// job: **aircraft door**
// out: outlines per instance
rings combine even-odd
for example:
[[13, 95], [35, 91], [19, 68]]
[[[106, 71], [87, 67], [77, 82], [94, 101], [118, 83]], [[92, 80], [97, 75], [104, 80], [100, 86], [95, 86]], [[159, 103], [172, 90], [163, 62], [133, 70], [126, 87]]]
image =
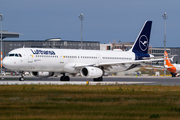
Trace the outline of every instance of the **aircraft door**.
[[64, 57], [62, 52], [59, 52], [60, 56], [60, 59], [59, 70], [62, 71], [64, 70]]
[[32, 52], [31, 52], [27, 50], [26, 52], [27, 52], [28, 61], [29, 65], [31, 63], [33, 63], [33, 56]]
[[99, 64], [101, 61], [101, 57], [98, 53], [97, 55], [97, 63]]
[[28, 69], [29, 71], [29, 69], [34, 70], [35, 68], [35, 66], [33, 60], [34, 55], [33, 54], [31, 51], [26, 50], [28, 62], [27, 63], [27, 67], [24, 69]]

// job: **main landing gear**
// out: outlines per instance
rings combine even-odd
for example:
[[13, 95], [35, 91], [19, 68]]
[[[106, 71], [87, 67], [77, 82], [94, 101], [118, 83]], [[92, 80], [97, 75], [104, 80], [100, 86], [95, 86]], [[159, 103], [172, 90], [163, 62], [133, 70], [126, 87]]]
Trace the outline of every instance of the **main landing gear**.
[[24, 81], [25, 80], [24, 77], [24, 73], [23, 72], [19, 73], [21, 74], [21, 78], [20, 76], [19, 81]]
[[70, 77], [69, 76], [65, 76], [65, 73], [62, 74], [64, 75], [60, 77], [60, 81], [70, 81]]
[[97, 78], [93, 78], [94, 83], [95, 82], [99, 81], [103, 81], [103, 78], [101, 77]]
[[172, 77], [179, 77], [179, 74], [175, 73], [173, 73], [171, 72]]

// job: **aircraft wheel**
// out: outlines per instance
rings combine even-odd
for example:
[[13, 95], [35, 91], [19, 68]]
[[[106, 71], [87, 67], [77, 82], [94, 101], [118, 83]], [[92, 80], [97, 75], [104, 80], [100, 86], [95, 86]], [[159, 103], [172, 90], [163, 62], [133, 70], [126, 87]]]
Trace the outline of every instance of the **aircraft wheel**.
[[97, 78], [94, 78], [93, 81], [95, 82], [99, 81], [103, 81], [103, 78], [101, 77]]
[[65, 76], [65, 81], [70, 81], [70, 80], [69, 76]]
[[69, 76], [61, 76], [60, 81], [70, 81], [70, 80]]
[[176, 77], [176, 74], [175, 73], [171, 73], [172, 77]]
[[61, 76], [60, 79], [60, 81], [64, 81], [64, 76]]
[[19, 80], [20, 81], [24, 81], [24, 77], [20, 77]]

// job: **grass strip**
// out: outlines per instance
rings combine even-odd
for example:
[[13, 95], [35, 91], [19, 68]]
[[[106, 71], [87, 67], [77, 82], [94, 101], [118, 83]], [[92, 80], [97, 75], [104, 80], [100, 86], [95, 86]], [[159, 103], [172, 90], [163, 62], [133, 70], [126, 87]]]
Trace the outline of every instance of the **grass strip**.
[[163, 119], [169, 120], [171, 119], [176, 120], [180, 119], [180, 86], [160, 86], [132, 85], [93, 85], [0, 85], [0, 119], [6, 119], [37, 120], [55, 119], [72, 120], [76, 119], [81, 120], [90, 120], [94, 119], [103, 120], [111, 120], [126, 119], [131, 120], [137, 119], [141, 120], [152, 119], [165, 120]]

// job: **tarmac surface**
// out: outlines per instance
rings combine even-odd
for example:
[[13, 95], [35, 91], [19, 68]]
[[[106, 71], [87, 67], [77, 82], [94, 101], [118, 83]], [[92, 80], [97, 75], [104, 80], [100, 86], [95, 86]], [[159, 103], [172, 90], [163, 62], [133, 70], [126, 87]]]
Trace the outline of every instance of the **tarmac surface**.
[[67, 81], [60, 81], [60, 77], [41, 78], [31, 77], [25, 77], [25, 81], [19, 81], [19, 77], [21, 76], [1, 76], [0, 83], [0, 85], [11, 85], [36, 84], [40, 85], [45, 84], [51, 84], [64, 85], [68, 84], [77, 85], [86, 85], [88, 80], [90, 86], [91, 85], [111, 85], [124, 84], [131, 85], [129, 84], [146, 85], [155, 85], [172, 86], [180, 86], [180, 78], [176, 77], [160, 77], [138, 76], [139, 77], [131, 76], [125, 76], [121, 77], [121, 76], [116, 77], [112, 76], [103, 77], [103, 81], [99, 82], [94, 82], [93, 79], [89, 78], [75, 77], [70, 77], [71, 80], [66, 82]]

